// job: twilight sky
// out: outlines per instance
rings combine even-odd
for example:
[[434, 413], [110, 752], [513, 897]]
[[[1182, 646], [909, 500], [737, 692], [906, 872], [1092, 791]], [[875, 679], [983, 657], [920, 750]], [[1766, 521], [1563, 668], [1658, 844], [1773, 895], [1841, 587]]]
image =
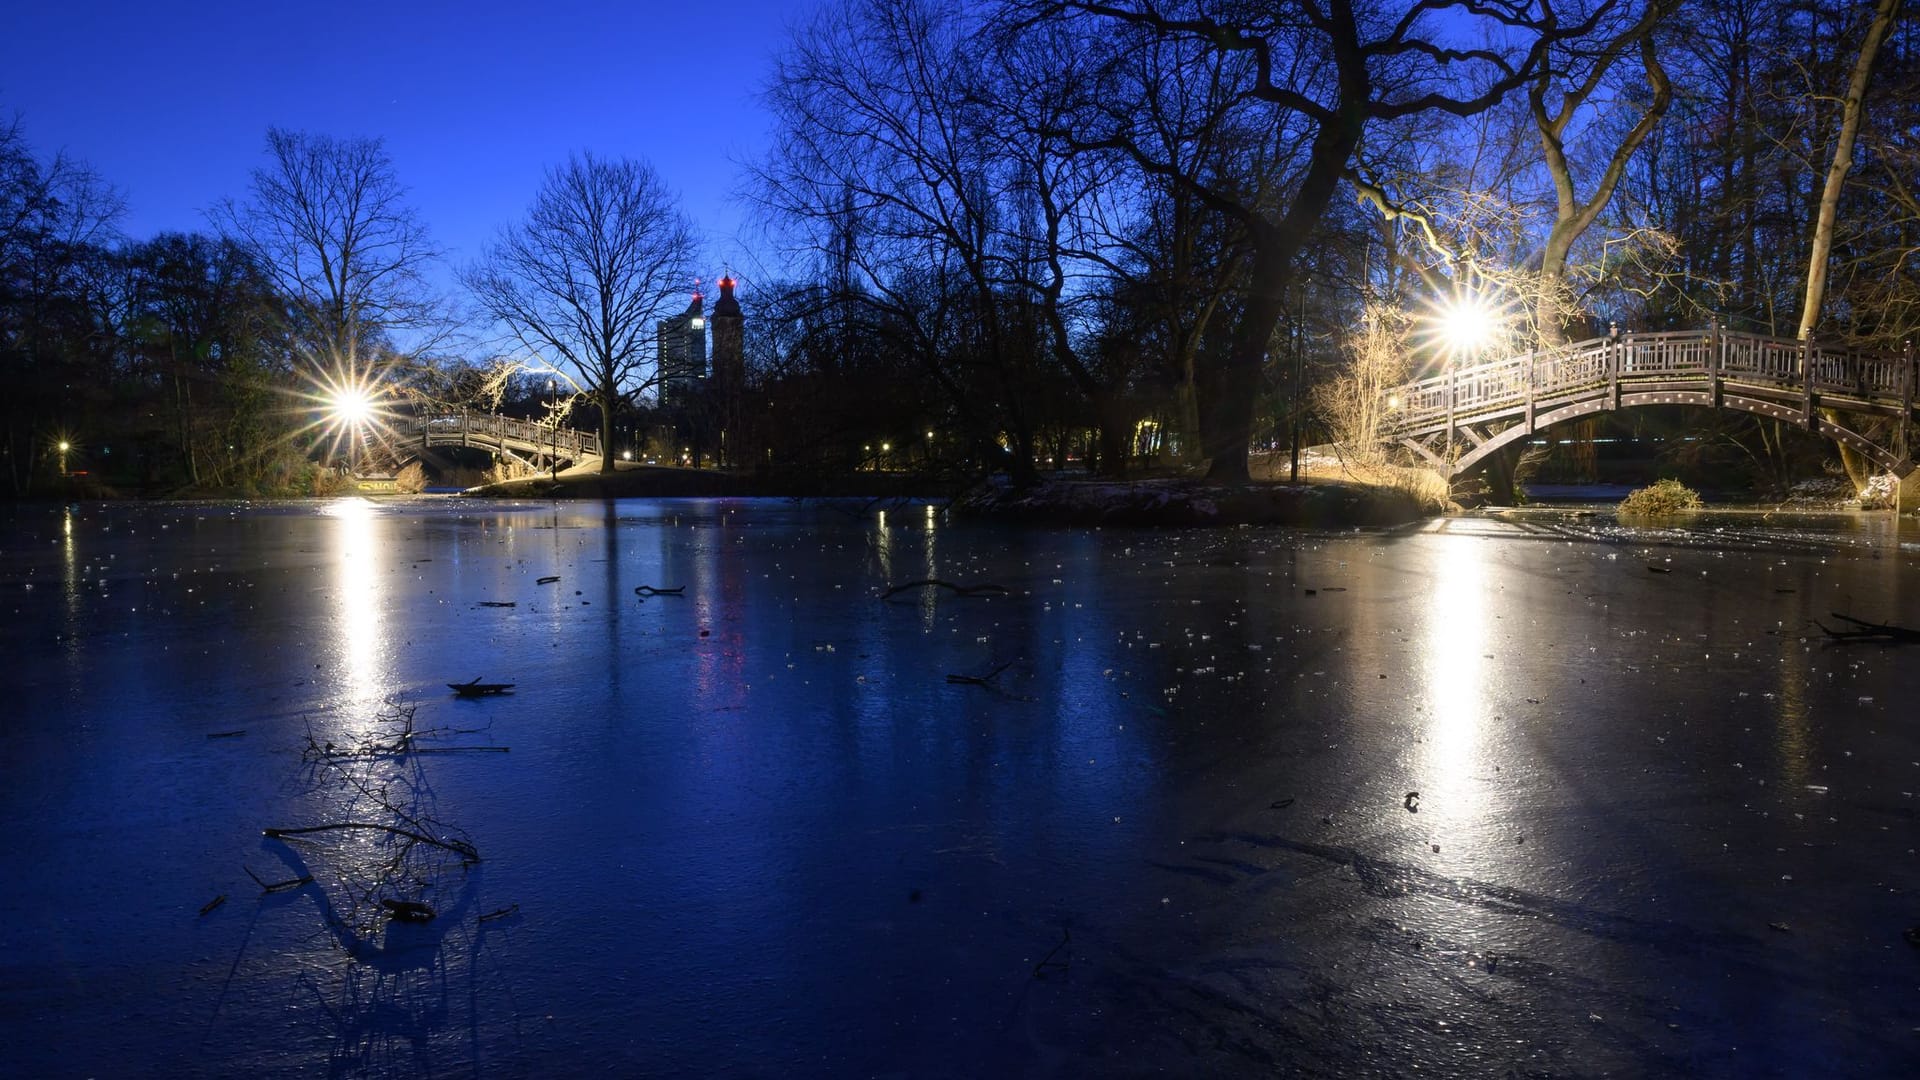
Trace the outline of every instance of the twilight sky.
[[164, 230], [207, 229], [202, 210], [224, 197], [244, 197], [251, 170], [264, 162], [264, 133], [270, 125], [337, 135], [381, 137], [435, 238], [456, 264], [472, 258], [497, 227], [524, 212], [546, 168], [577, 148], [650, 159], [705, 236], [709, 278], [727, 261], [752, 276], [755, 246], [737, 241], [746, 209], [731, 199], [740, 184], [739, 160], [755, 158], [765, 145], [767, 120], [755, 101], [790, 22], [813, 9], [812, 0], [739, 0], [682, 4], [581, 0], [432, 2], [343, 0], [295, 4], [277, 0], [40, 0], [10, 6], [0, 38], [0, 114], [20, 114], [28, 142], [43, 159], [60, 150], [89, 163], [128, 198], [123, 230], [139, 239]]

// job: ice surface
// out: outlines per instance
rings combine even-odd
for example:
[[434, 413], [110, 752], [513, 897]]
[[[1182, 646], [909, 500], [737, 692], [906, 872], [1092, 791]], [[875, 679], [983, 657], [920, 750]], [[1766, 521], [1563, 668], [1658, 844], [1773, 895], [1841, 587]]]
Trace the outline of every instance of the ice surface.
[[[1920, 1043], [1918, 838], [1920, 650], [1825, 643], [1813, 623], [1837, 609], [1877, 622], [1920, 624], [1913, 529], [1880, 517], [1704, 517], [1684, 528], [1637, 530], [1566, 512], [1467, 517], [1396, 532], [1029, 530], [950, 524], [916, 504], [869, 511], [758, 500], [562, 504], [345, 500], [315, 504], [14, 507], [0, 524], [0, 590], [10, 702], [0, 735], [0, 1055], [17, 1075], [867, 1075], [1318, 1074], [1796, 1076], [1900, 1073]], [[510, 752], [399, 756], [353, 773], [471, 837], [483, 862], [407, 866], [435, 921], [380, 925], [354, 895], [393, 852], [370, 837], [274, 841], [260, 832], [369, 812], [365, 794], [314, 768], [306, 739], [350, 746], [390, 702], [414, 706], [417, 726]], [[922, 577], [1007, 586], [1005, 595], [880, 591]], [[503, 697], [456, 700], [447, 682], [516, 683]], [[263, 896], [246, 871], [274, 883], [307, 870], [314, 884]]]

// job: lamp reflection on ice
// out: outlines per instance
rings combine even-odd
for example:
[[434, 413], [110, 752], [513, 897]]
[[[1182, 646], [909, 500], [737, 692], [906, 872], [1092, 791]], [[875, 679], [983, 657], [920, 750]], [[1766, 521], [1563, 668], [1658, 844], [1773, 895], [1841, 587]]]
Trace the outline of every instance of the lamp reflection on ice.
[[1479, 541], [1466, 537], [1445, 537], [1426, 617], [1426, 676], [1429, 723], [1424, 740], [1425, 751], [1420, 808], [1422, 824], [1434, 830], [1434, 842], [1460, 855], [1473, 855], [1473, 838], [1482, 825], [1485, 798], [1483, 781], [1476, 779], [1487, 712], [1488, 655], [1491, 651], [1483, 553]]
[[879, 562], [879, 569], [882, 580], [891, 582], [894, 578], [892, 537], [889, 528], [887, 511], [883, 509], [878, 512], [877, 524], [874, 535], [874, 549]]
[[388, 693], [387, 648], [378, 579], [380, 568], [377, 513], [372, 503], [359, 497], [329, 501], [322, 511], [336, 523], [333, 556], [336, 562], [334, 581], [338, 594], [336, 668], [345, 672], [343, 703], [357, 715], [373, 716]]
[[75, 511], [71, 505], [64, 509], [62, 525], [62, 558], [65, 625], [63, 637], [69, 654], [78, 655], [81, 632], [81, 612], [80, 595], [82, 583], [74, 536]]

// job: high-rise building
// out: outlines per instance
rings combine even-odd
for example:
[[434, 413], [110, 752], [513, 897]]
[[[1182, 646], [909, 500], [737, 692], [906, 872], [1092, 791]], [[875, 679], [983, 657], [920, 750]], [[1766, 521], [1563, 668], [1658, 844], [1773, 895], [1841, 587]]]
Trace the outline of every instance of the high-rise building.
[[679, 315], [662, 321], [658, 324], [659, 401], [662, 406], [685, 404], [694, 398], [707, 374], [706, 331], [702, 295], [695, 293], [686, 311]]
[[712, 375], [723, 397], [737, 395], [744, 386], [743, 318], [740, 306], [734, 295], [735, 281], [729, 276], [722, 276], [719, 282], [720, 295], [714, 306], [711, 318], [713, 337], [712, 360]]
[[730, 275], [723, 275], [719, 282], [720, 294], [712, 311], [713, 348], [712, 357], [712, 377], [718, 440], [717, 451], [722, 464], [730, 466], [743, 464], [743, 395], [745, 384], [743, 317], [740, 306], [734, 295], [735, 282]]

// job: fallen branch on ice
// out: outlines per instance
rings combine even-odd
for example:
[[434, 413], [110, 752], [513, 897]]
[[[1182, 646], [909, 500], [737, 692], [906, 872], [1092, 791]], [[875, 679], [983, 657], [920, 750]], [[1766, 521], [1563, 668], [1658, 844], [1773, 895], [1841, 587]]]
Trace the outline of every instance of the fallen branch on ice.
[[914, 589], [929, 587], [942, 587], [950, 590], [960, 597], [971, 597], [987, 595], [1006, 595], [1009, 590], [1004, 586], [988, 583], [967, 586], [939, 579], [923, 579], [892, 586], [881, 593], [878, 599], [885, 600], [899, 593]]
[[1053, 959], [1061, 950], [1071, 945], [1070, 928], [1063, 926], [1063, 938], [1043, 959], [1034, 966], [1032, 973], [1033, 978], [1045, 978], [1048, 973], [1055, 970], [1065, 973], [1070, 971], [1070, 960], [1057, 961]]
[[262, 834], [270, 838], [282, 839], [327, 831], [355, 829], [380, 831], [436, 846], [457, 854], [467, 861], [476, 863], [481, 861], [476, 849], [469, 843], [455, 839], [445, 840], [403, 828], [378, 823], [360, 822], [338, 822], [311, 826], [287, 828], [266, 828]]
[[1816, 625], [1833, 641], [1878, 641], [1892, 643], [1920, 643], [1920, 630], [1893, 625], [1872, 623], [1837, 612], [1831, 612], [1831, 617], [1854, 625], [1857, 629], [1833, 630], [1815, 621]]
[[983, 676], [975, 676], [951, 673], [946, 675], [946, 683], [953, 684], [987, 686], [991, 685], [992, 680], [1009, 667], [1013, 661], [1009, 660], [999, 665]]
[[250, 868], [243, 866], [243, 871], [262, 888], [264, 895], [296, 888], [313, 882], [313, 878], [308, 874], [303, 876], [274, 883], [268, 883], [253, 873]]

